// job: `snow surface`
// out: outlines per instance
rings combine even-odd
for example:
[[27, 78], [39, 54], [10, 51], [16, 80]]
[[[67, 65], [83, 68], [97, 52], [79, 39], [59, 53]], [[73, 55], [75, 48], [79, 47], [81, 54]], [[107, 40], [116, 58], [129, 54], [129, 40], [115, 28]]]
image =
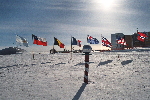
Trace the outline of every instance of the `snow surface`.
[[35, 59], [33, 59], [32, 53], [28, 53], [8, 55], [0, 56], [0, 100], [150, 100], [150, 51], [137, 52], [136, 51], [132, 52], [99, 52], [90, 54], [89, 75], [89, 84], [85, 84], [83, 81], [84, 77], [85, 64], [84, 66], [84, 55], [81, 53], [77, 53], [72, 55], [72, 60], [70, 60], [70, 54], [66, 53], [62, 54], [62, 53], [53, 54], [43, 53], [39, 54], [37, 53], [34, 55]]

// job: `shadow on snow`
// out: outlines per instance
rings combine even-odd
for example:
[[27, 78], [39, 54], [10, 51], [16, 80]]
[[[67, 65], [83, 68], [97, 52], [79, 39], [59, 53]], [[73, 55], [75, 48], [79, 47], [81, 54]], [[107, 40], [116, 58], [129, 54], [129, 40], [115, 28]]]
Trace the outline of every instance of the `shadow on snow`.
[[[84, 65], [85, 65], [85, 63], [79, 63], [77, 64], [73, 66]], [[89, 62], [89, 64], [91, 63], [95, 63], [93, 62]]]
[[124, 65], [131, 63], [133, 60], [125, 60], [127, 61], [122, 61], [121, 64]]
[[80, 97], [85, 88], [87, 84], [85, 83], [82, 84], [82, 85], [72, 100], [78, 100]]
[[101, 65], [104, 65], [112, 62], [114, 60], [106, 60], [108, 61], [100, 62], [97, 67]]

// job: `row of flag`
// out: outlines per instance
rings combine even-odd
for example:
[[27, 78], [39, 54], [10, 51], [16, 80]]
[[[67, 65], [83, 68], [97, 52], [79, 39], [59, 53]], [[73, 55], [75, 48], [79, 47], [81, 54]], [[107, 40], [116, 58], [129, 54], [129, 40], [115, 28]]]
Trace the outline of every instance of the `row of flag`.
[[[46, 38], [37, 37], [37, 36], [32, 34], [33, 45], [34, 44], [40, 45], [47, 46], [47, 43]], [[20, 36], [16, 35], [16, 42], [20, 45], [22, 45], [28, 47], [28, 43], [26, 39]], [[87, 38], [87, 43], [92, 44], [99, 44], [99, 41], [95, 38], [91, 36], [88, 35]], [[102, 40], [102, 45], [108, 47], [110, 47], [111, 49], [112, 45], [105, 37], [101, 36]], [[76, 39], [77, 38], [71, 37], [71, 45], [76, 45], [80, 47], [81, 47], [81, 41]], [[119, 44], [126, 45], [127, 47], [127, 44], [124, 38], [122, 37], [118, 37], [120, 36], [116, 37], [116, 42]], [[139, 32], [138, 33], [137, 39], [140, 41], [144, 42], [144, 41], [147, 36], [146, 34]], [[54, 37], [54, 45], [58, 45], [60, 48], [64, 48], [65, 46], [61, 41]]]

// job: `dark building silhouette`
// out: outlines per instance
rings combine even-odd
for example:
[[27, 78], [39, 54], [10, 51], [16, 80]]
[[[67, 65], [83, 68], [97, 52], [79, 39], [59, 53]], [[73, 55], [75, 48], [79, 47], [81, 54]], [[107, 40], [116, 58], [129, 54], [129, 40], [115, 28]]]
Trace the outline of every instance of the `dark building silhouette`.
[[138, 34], [136, 33], [133, 34], [133, 46], [136, 47], [150, 47], [150, 32], [140, 32], [145, 34], [149, 37], [146, 37], [144, 42], [138, 40], [137, 38]]
[[146, 47], [150, 47], [150, 32], [146, 32], [146, 35], [149, 36], [145, 38], [145, 45]]
[[14, 47], [11, 47], [7, 48], [0, 50], [0, 55], [6, 55], [15, 54], [20, 52], [20, 53], [25, 51], [25, 50], [20, 48]]
[[125, 35], [124, 37], [127, 44], [125, 47], [125, 48], [130, 49], [134, 48], [133, 47], [133, 38], [132, 37], [134, 36], [130, 35]]

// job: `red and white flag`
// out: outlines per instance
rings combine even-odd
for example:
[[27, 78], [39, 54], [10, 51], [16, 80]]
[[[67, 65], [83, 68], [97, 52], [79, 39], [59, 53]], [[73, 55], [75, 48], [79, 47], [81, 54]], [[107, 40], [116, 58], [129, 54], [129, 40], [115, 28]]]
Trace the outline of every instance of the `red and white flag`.
[[140, 41], [144, 42], [145, 41], [145, 37], [147, 37], [147, 35], [143, 33], [139, 32], [138, 33], [137, 39]]
[[32, 34], [32, 40], [34, 38], [33, 44], [41, 45], [46, 46], [47, 46], [47, 42], [45, 38], [41, 38], [36, 36]]
[[117, 38], [116, 39], [118, 44], [127, 45], [127, 44], [124, 38], [119, 37]]
[[102, 37], [102, 45], [108, 47], [112, 48], [111, 47], [113, 46], [111, 44], [106, 38]]
[[81, 41], [79, 40], [77, 40], [77, 46], [81, 47]]

